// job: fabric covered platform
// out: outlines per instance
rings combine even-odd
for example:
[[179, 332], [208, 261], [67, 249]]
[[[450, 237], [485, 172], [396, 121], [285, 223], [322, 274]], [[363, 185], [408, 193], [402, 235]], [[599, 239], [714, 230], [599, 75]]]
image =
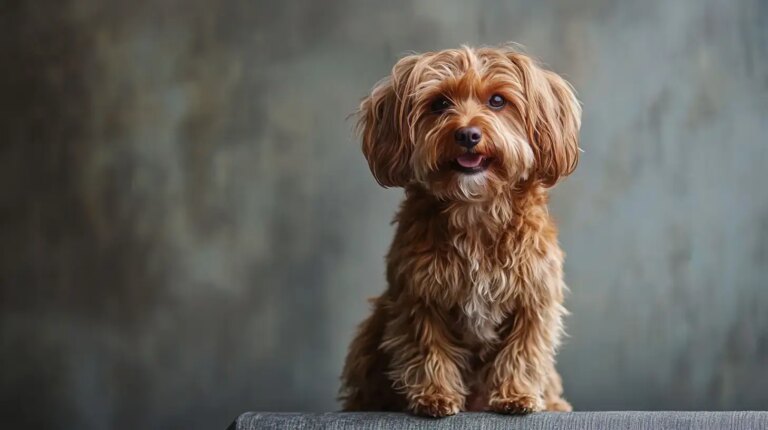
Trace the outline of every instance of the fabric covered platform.
[[405, 414], [391, 413], [284, 413], [250, 412], [242, 414], [230, 425], [229, 430], [279, 429], [401, 429], [405, 430], [426, 429], [541, 430], [604, 430], [612, 429], [633, 430], [722, 429], [745, 430], [768, 430], [768, 412], [631, 412], [538, 413], [525, 416], [508, 416], [486, 413], [461, 413], [456, 416], [440, 419], [421, 418]]

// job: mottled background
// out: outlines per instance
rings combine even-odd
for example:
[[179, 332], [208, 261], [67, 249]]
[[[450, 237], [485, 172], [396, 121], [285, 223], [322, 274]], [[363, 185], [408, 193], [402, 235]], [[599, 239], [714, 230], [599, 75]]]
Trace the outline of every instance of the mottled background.
[[334, 410], [339, 371], [354, 325], [368, 312], [365, 300], [383, 289], [383, 257], [393, 232], [389, 223], [401, 192], [379, 189], [369, 174], [346, 116], [402, 53], [515, 40], [574, 83], [584, 104], [583, 155], [579, 170], [554, 192], [553, 205], [567, 259], [569, 333], [560, 359], [567, 395], [578, 409], [767, 409], [768, 401], [768, 5], [764, 0], [542, 1], [231, 1], [5, 0], [0, 8], [0, 287], [0, 414], [4, 423], [85, 429], [132, 428], [221, 428], [244, 410]]

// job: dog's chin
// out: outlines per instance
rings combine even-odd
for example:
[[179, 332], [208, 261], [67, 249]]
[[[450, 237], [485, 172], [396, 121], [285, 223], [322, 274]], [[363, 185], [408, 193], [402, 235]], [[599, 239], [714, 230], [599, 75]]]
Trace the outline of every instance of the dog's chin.
[[429, 184], [428, 188], [436, 198], [443, 200], [472, 202], [485, 201], [494, 194], [494, 184], [496, 180], [493, 172], [495, 160], [488, 156], [481, 156], [471, 160], [465, 159], [459, 160], [455, 159], [447, 160], [439, 172], [436, 172]]
[[486, 169], [477, 170], [470, 174], [464, 173], [457, 174], [456, 181], [454, 185], [456, 198], [457, 200], [468, 201], [483, 201], [488, 199], [494, 193], [490, 185], [486, 166]]

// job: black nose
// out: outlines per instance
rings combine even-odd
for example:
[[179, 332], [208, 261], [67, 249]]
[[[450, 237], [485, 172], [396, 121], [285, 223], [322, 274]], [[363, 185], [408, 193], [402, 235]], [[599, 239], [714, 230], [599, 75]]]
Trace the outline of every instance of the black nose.
[[463, 127], [456, 130], [455, 135], [455, 142], [460, 145], [468, 149], [470, 149], [477, 145], [480, 141], [482, 137], [482, 131], [477, 127]]

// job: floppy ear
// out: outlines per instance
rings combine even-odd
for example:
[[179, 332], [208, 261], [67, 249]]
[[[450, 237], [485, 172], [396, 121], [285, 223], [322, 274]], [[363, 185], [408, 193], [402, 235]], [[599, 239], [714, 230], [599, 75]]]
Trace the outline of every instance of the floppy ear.
[[576, 168], [579, 156], [578, 135], [581, 123], [581, 107], [570, 85], [557, 74], [540, 68], [529, 58], [521, 54], [513, 53], [510, 58], [522, 72], [527, 100], [527, 133], [536, 158], [535, 175], [539, 182], [548, 188], [555, 185], [560, 177], [569, 175]]
[[359, 111], [357, 128], [362, 140], [362, 149], [374, 177], [382, 187], [403, 187], [410, 181], [412, 174], [409, 166], [413, 143], [408, 118], [411, 108], [411, 101], [409, 95], [412, 86], [411, 75], [419, 56], [413, 55], [401, 59], [393, 68], [391, 76], [378, 83], [373, 89], [371, 94], [362, 101]]

